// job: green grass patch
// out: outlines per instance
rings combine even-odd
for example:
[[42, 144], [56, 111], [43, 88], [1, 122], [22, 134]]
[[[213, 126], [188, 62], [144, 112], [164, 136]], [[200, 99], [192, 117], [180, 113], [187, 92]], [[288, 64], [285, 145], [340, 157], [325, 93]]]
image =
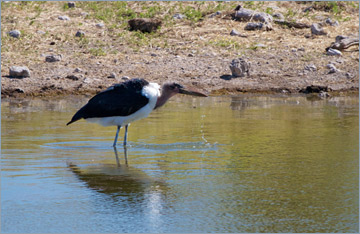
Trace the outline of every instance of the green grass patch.
[[223, 38], [225, 39], [217, 39], [211, 40], [207, 43], [210, 45], [216, 46], [217, 47], [221, 47], [229, 49], [239, 49], [241, 44], [236, 41], [231, 39], [227, 39]]
[[101, 48], [91, 48], [90, 50], [89, 48], [89, 53], [95, 56], [105, 56], [106, 54], [106, 52]]

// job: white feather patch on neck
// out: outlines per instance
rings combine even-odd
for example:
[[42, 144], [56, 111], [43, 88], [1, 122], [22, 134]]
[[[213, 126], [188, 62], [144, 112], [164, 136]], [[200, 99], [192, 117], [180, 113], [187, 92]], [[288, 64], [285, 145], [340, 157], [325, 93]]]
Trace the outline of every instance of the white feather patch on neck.
[[161, 93], [160, 92], [160, 86], [156, 83], [149, 83], [149, 85], [145, 86], [142, 90], [142, 95], [148, 98], [149, 100], [149, 106], [153, 109], [155, 107], [157, 100]]

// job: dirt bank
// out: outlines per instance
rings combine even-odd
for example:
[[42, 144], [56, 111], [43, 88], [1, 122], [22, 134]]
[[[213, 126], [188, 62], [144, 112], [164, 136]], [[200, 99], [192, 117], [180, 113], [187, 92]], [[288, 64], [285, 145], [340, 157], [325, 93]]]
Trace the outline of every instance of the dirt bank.
[[[359, 51], [357, 45], [342, 51], [342, 56], [328, 56], [325, 50], [340, 35], [357, 37], [359, 29], [359, 4], [355, 2], [280, 2], [75, 2], [75, 8], [69, 8], [66, 2], [2, 2], [1, 31], [2, 43], [1, 66], [2, 84], [1, 97], [18, 96], [45, 96], [75, 94], [93, 94], [115, 83], [121, 82], [127, 78], [141, 77], [154, 82], [176, 81], [186, 85], [191, 85], [215, 95], [243, 92], [268, 92], [296, 93], [308, 86], [313, 85], [327, 86], [329, 90], [334, 92], [357, 93], [359, 85]], [[243, 30], [248, 22], [232, 20], [231, 14], [239, 3], [245, 8], [270, 14], [281, 13], [288, 22], [299, 22], [309, 25], [316, 23], [321, 23], [327, 35], [312, 35], [310, 28], [296, 29], [271, 22], [272, 31], [261, 30], [249, 31]], [[162, 20], [162, 26], [154, 33], [144, 33], [128, 30], [127, 20], [137, 17], [149, 18], [154, 17]], [[250, 76], [233, 78], [229, 69], [230, 61], [240, 57], [251, 63]], [[13, 78], [8, 75], [10, 66], [27, 66], [31, 73], [30, 77], [22, 78]], [[45, 62], [47, 55], [61, 55], [61, 60], [56, 62]], [[18, 30], [22, 33], [18, 39], [7, 35], [12, 30]], [[326, 23], [328, 18], [339, 23], [336, 27]], [[337, 68], [336, 72], [331, 73], [327, 64], [332, 64]], [[238, 31], [242, 36], [230, 36], [231, 29]], [[184, 15], [183, 20], [172, 17], [177, 13]], [[74, 36], [79, 30], [85, 34], [81, 37]], [[70, 20], [61, 20], [58, 16], [68, 16]]]

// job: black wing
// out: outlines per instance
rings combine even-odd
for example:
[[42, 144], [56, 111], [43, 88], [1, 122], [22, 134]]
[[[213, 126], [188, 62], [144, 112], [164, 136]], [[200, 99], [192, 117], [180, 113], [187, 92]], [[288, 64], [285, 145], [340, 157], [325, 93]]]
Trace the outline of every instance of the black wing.
[[123, 83], [115, 85], [106, 90], [99, 93], [89, 100], [87, 104], [80, 109], [73, 117], [71, 121], [66, 125], [68, 125], [82, 118], [86, 119], [87, 118], [105, 117], [116, 116], [127, 116], [137, 111], [147, 104], [148, 104], [149, 100], [148, 98], [142, 95], [142, 91], [143, 87], [149, 84], [146, 80], [142, 79], [133, 79]]

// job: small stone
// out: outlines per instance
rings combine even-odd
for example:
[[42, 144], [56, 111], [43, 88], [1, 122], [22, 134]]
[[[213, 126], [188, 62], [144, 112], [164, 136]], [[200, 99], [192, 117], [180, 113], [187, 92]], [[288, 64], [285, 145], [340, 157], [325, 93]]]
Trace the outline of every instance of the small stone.
[[73, 75], [68, 75], [64, 78], [70, 79], [76, 81], [74, 80], [79, 80], [79, 77], [75, 75], [71, 74]]
[[67, 4], [69, 8], [75, 8], [75, 2], [68, 2]]
[[319, 93], [319, 97], [322, 98], [326, 98], [330, 97], [329, 93], [325, 91], [320, 91]]
[[259, 43], [255, 45], [255, 47], [260, 48], [266, 48], [266, 45], [261, 43]]
[[79, 31], [76, 32], [75, 36], [78, 37], [84, 37], [85, 36], [85, 32], [79, 30]]
[[317, 70], [317, 67], [313, 64], [309, 65], [306, 65], [304, 68], [305, 70], [314, 72], [315, 71]]
[[116, 75], [113, 71], [107, 78], [114, 79], [116, 79]]
[[343, 54], [338, 50], [330, 48], [328, 48], [327, 53], [327, 55], [336, 56], [340, 56]]
[[333, 26], [339, 26], [339, 22], [335, 20], [335, 21], [330, 18], [327, 18], [325, 21], [325, 23], [330, 25]]
[[221, 15], [221, 11], [218, 11], [214, 13], [209, 16], [209, 18], [212, 18], [216, 16]]
[[303, 51], [304, 53], [305, 49], [306, 48], [301, 47], [301, 48], [296, 49], [299, 51]]
[[325, 35], [327, 34], [324, 30], [320, 25], [321, 24], [315, 23], [314, 22], [311, 26], [311, 33], [314, 35]]
[[38, 30], [37, 33], [43, 35], [41, 34], [45, 34], [47, 33], [41, 30]]
[[8, 31], [9, 36], [16, 38], [19, 38], [21, 34], [22, 33], [18, 30], [13, 30], [9, 32]]
[[9, 72], [9, 76], [11, 77], [22, 78], [26, 77], [30, 77], [30, 70], [25, 66], [12, 66], [11, 68], [10, 66]]
[[314, 9], [314, 7], [312, 6], [310, 6], [306, 8], [302, 11], [304, 12], [313, 11]]
[[247, 24], [244, 29], [250, 31], [254, 30], [258, 30], [262, 29], [264, 24], [262, 23], [255, 23], [251, 22]]
[[154, 53], [151, 53], [150, 56], [155, 57], [159, 56], [158, 55]]
[[58, 16], [58, 19], [68, 21], [71, 19], [67, 16]]
[[292, 52], [297, 52], [297, 49], [296, 48], [292, 48], [291, 51]]
[[104, 28], [106, 26], [102, 23], [97, 23], [95, 26], [98, 28]]
[[189, 55], [188, 53], [188, 57], [194, 57], [194, 54], [190, 53]]
[[231, 36], [238, 36], [241, 34], [239, 32], [234, 29], [232, 29], [232, 31], [230, 33]]
[[121, 79], [125, 81], [131, 79], [127, 76], [123, 76]]
[[350, 79], [354, 77], [353, 76], [351, 73], [348, 72], [344, 75], [346, 75], [346, 78]]
[[62, 57], [62, 55], [48, 55], [45, 57], [45, 61], [48, 62], [54, 62], [61, 61]]
[[328, 63], [326, 67], [329, 69], [329, 74], [338, 72], [339, 71], [335, 66], [334, 64], [329, 63], [329, 65]]
[[335, 40], [336, 42], [340, 42], [342, 40], [349, 38], [349, 37], [341, 35], [337, 35], [339, 36], [336, 36]]
[[280, 13], [275, 13], [272, 15], [275, 19], [276, 18], [281, 21], [284, 21], [285, 19], [284, 15]]
[[177, 13], [173, 15], [173, 19], [186, 19], [186, 16], [182, 14], [178, 13]]
[[81, 73], [82, 71], [83, 70], [79, 68], [75, 68], [74, 72]]

